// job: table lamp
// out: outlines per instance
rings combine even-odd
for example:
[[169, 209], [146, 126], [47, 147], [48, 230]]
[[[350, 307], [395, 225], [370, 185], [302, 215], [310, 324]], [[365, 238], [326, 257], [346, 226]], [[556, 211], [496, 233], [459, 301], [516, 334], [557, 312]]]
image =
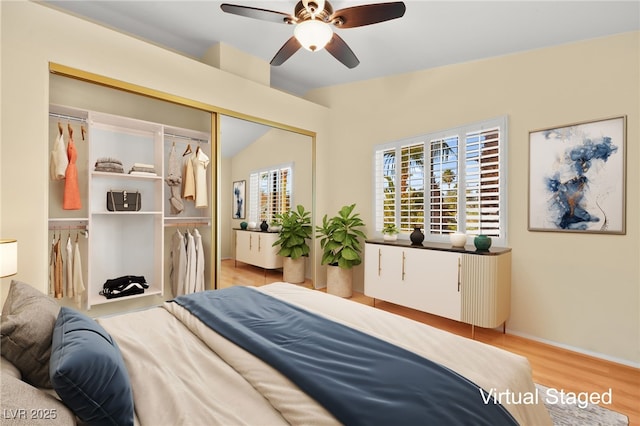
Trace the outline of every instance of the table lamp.
[[17, 274], [17, 255], [18, 247], [17, 240], [13, 239], [0, 239], [0, 278], [11, 276]]

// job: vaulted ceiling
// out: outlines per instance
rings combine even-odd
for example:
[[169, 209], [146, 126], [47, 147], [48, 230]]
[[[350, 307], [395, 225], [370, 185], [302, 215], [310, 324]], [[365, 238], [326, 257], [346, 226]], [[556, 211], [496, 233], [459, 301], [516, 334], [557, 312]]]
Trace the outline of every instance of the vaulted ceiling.
[[[301, 96], [312, 89], [464, 62], [594, 38], [640, 29], [640, 1], [425, 1], [407, 0], [405, 14], [402, 18], [363, 27], [336, 30], [361, 61], [355, 69], [348, 69], [325, 51], [311, 52], [301, 49], [282, 65], [271, 67], [271, 87]], [[293, 26], [242, 17], [222, 12], [219, 1], [92, 1], [53, 1], [44, 2], [51, 6], [197, 59], [213, 45], [222, 42], [268, 62], [293, 33]], [[251, 0], [228, 0], [229, 3], [292, 13], [297, 0], [256, 1]], [[336, 0], [332, 2], [334, 10], [376, 2]]]

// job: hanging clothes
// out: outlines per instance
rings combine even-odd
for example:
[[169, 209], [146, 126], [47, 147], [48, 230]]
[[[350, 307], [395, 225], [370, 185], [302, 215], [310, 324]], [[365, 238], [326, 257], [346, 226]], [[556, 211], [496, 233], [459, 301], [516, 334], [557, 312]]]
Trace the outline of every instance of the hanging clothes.
[[189, 294], [195, 292], [196, 272], [196, 266], [197, 256], [196, 252], [195, 241], [193, 235], [187, 230], [185, 235], [186, 243], [186, 261], [185, 284], [185, 294]]
[[206, 208], [208, 205], [208, 189], [206, 173], [209, 162], [209, 157], [202, 151], [204, 150], [198, 148], [192, 160], [195, 180], [195, 208]]
[[74, 296], [73, 285], [73, 264], [72, 260], [73, 256], [73, 249], [70, 235], [69, 235], [65, 246], [66, 256], [66, 261], [65, 276], [64, 278], [66, 282], [66, 295], [71, 298]]
[[185, 239], [178, 229], [171, 238], [171, 248], [170, 255], [171, 259], [170, 270], [170, 278], [172, 290], [174, 297], [177, 297], [185, 294], [185, 282], [187, 266]]
[[204, 270], [205, 260], [204, 251], [202, 241], [202, 237], [198, 230], [194, 228], [193, 235], [195, 245], [196, 263], [194, 285], [194, 292], [200, 292], [205, 290]]
[[184, 206], [181, 195], [180, 190], [182, 182], [182, 177], [180, 167], [180, 161], [176, 153], [175, 145], [173, 145], [169, 155], [167, 176], [165, 180], [170, 189], [170, 194], [169, 203], [170, 201], [171, 214], [179, 214], [184, 210]]
[[84, 285], [82, 273], [82, 264], [79, 245], [78, 241], [76, 236], [74, 252], [73, 257], [72, 286], [72, 290], [74, 295], [74, 301], [78, 307], [80, 306], [82, 301], [82, 296], [86, 289]]
[[60, 132], [54, 143], [53, 148], [50, 154], [50, 176], [51, 180], [61, 180], [65, 179], [66, 171], [68, 164], [68, 157], [65, 151], [65, 147], [64, 143], [63, 134]]
[[54, 297], [55, 281], [56, 254], [55, 251], [55, 230], [54, 232], [50, 252], [49, 275], [49, 284], [48, 293], [50, 297]]
[[54, 253], [55, 258], [54, 263], [54, 298], [63, 298], [63, 261], [62, 256], [60, 235], [54, 246]]
[[196, 191], [195, 182], [195, 178], [192, 159], [196, 155], [189, 155], [189, 154], [185, 157], [183, 157], [183, 177], [182, 181], [183, 187], [182, 198], [185, 200], [195, 200]]
[[72, 137], [70, 136], [68, 141], [67, 152], [68, 164], [65, 173], [65, 181], [63, 197], [63, 209], [68, 210], [78, 210], [82, 208], [82, 203], [81, 203], [78, 179], [78, 172], [76, 164], [77, 158], [77, 151]]

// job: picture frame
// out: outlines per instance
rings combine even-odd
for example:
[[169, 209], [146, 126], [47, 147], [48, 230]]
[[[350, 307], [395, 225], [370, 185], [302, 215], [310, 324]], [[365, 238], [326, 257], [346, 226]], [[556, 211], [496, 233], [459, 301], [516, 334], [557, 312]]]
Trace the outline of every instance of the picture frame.
[[245, 194], [246, 182], [244, 179], [239, 181], [234, 181], [232, 195], [233, 199], [232, 206], [232, 219], [245, 219], [246, 205], [246, 199]]
[[626, 234], [626, 115], [531, 131], [529, 133], [529, 180], [528, 231], [538, 231], [610, 234]]

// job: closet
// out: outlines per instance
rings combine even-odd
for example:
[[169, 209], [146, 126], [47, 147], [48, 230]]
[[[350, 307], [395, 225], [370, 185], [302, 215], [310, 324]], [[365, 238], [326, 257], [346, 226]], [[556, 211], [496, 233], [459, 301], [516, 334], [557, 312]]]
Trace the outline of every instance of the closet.
[[[173, 297], [171, 283], [171, 237], [177, 232], [183, 235], [203, 235], [199, 271], [203, 278], [202, 287], [209, 288], [211, 217], [211, 168], [208, 161], [211, 156], [210, 135], [204, 132], [112, 114], [59, 105], [49, 105], [50, 151], [54, 151], [60, 124], [63, 129], [72, 128], [77, 156], [76, 165], [81, 206], [72, 210], [64, 209], [63, 200], [66, 192], [64, 180], [49, 180], [49, 223], [50, 235], [78, 235], [83, 267], [83, 279], [86, 289], [79, 306], [89, 310], [94, 306], [142, 297], [157, 296], [166, 299]], [[143, 293], [122, 297], [108, 298], [100, 294], [105, 281], [124, 276], [144, 277], [147, 287]], [[194, 173], [198, 199], [182, 199], [182, 183], [168, 178], [170, 170], [169, 160], [173, 152], [174, 166], [178, 166], [181, 174], [185, 164], [195, 164], [191, 160], [197, 153], [201, 163]], [[119, 199], [124, 193], [126, 208], [112, 208], [111, 203], [122, 205]], [[64, 133], [64, 141], [68, 144], [71, 135]]]

